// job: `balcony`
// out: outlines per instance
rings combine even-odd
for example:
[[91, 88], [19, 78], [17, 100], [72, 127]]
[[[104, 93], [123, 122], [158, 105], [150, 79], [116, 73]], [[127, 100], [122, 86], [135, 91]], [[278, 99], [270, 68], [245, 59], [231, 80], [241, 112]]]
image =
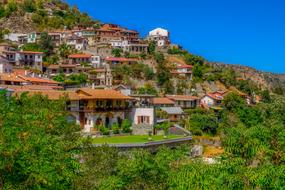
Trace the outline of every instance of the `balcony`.
[[116, 106], [114, 107], [110, 106], [106, 107], [108, 106], [102, 107], [104, 106], [99, 107], [95, 107], [91, 108], [93, 107], [82, 106], [76, 107], [72, 106], [68, 106], [67, 109], [68, 111], [81, 112], [112, 112], [125, 111], [129, 112], [130, 110], [131, 109], [127, 106]]

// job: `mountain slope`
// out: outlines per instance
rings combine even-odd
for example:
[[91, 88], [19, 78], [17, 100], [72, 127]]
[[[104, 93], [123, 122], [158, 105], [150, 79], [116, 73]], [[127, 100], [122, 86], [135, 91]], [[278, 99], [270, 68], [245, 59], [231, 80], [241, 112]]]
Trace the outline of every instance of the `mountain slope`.
[[6, 1], [2, 0], [0, 7], [0, 28], [4, 28], [8, 29], [12, 32], [24, 33], [34, 31], [38, 31], [60, 29], [66, 28], [68, 29], [72, 29], [75, 27], [91, 27], [98, 23], [98, 21], [95, 21], [85, 13], [80, 12], [77, 7], [71, 7], [67, 4], [60, 0], [28, 0]]

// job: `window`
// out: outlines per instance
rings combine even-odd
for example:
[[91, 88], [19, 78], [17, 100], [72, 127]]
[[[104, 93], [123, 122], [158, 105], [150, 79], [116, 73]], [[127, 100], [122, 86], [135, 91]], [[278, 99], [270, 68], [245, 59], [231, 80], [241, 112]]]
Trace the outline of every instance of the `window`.
[[116, 103], [117, 106], [121, 106], [121, 101], [119, 100], [117, 100]]
[[138, 124], [150, 124], [150, 117], [148, 116], [140, 116], [136, 117], [138, 118]]
[[103, 104], [103, 102], [101, 101], [96, 101], [96, 105], [97, 107], [101, 107]]

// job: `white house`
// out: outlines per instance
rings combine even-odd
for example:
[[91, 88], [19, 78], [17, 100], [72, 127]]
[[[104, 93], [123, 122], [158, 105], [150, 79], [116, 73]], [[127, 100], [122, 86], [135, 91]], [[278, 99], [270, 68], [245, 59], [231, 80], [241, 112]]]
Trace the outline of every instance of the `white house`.
[[161, 28], [157, 28], [149, 32], [149, 37], [169, 37], [169, 32], [165, 29]]
[[154, 41], [156, 42], [158, 47], [163, 47], [169, 44], [170, 44], [169, 37], [169, 32], [166, 30], [162, 28], [157, 28], [149, 32], [148, 37], [149, 40]]
[[6, 51], [5, 50], [4, 55], [6, 55], [6, 58], [11, 64], [22, 67], [26, 66], [31, 67], [35, 69], [42, 70], [43, 52], [24, 51]]
[[225, 92], [219, 91], [213, 93], [209, 93], [202, 97], [200, 102], [201, 104], [202, 105], [210, 107], [214, 106], [218, 106], [221, 105], [223, 98], [225, 94]]
[[143, 124], [148, 125], [154, 125], [154, 108], [152, 107], [148, 108], [133, 108], [131, 112], [132, 123], [135, 125]]
[[87, 39], [86, 39], [82, 37], [80, 37], [76, 35], [74, 35], [66, 37], [66, 44], [69, 45], [74, 48], [80, 51], [85, 50], [86, 50], [87, 46], [88, 46], [88, 42]]
[[4, 37], [5, 40], [8, 40], [13, 42], [17, 42], [22, 43], [20, 44], [27, 43], [28, 41], [28, 36], [27, 34], [17, 33], [9, 33], [8, 35], [7, 33]]
[[1, 56], [0, 57], [0, 73], [11, 73], [13, 71], [13, 67], [12, 66], [7, 59]]

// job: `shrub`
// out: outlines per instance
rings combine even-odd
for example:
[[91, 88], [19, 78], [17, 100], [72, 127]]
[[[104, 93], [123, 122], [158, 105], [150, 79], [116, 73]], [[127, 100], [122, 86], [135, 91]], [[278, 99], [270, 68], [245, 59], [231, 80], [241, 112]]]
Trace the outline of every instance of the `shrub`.
[[112, 126], [113, 133], [115, 134], [119, 134], [119, 127], [118, 123], [114, 123]]
[[100, 125], [99, 127], [99, 131], [104, 135], [109, 135], [110, 132], [108, 128], [107, 129], [104, 125]]
[[131, 123], [128, 119], [124, 119], [122, 123], [122, 127], [123, 133], [130, 133], [131, 131]]

